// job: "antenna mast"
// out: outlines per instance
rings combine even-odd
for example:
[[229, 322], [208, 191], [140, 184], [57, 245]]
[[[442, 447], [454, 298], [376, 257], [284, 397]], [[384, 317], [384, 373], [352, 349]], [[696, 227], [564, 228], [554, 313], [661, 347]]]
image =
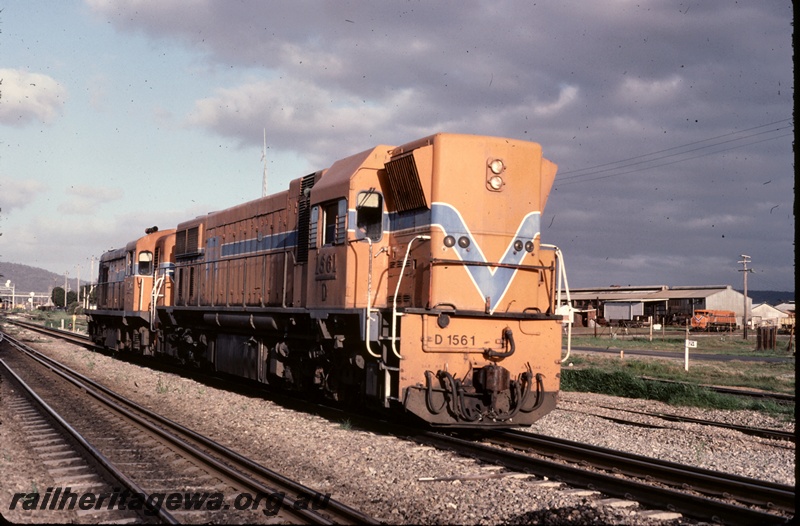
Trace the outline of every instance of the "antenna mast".
[[266, 146], [266, 131], [264, 127], [264, 140], [262, 154], [262, 160], [264, 164], [263, 170], [262, 185], [262, 197], [267, 196], [267, 169]]

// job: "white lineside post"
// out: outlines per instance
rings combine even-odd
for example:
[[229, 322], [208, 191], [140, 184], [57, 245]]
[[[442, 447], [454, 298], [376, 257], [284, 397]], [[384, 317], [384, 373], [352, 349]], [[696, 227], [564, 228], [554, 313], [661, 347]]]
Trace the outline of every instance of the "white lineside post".
[[687, 339], [685, 343], [685, 361], [684, 365], [685, 371], [688, 371], [688, 367], [689, 351], [690, 348], [696, 348], [697, 346], [697, 341], [693, 340], [689, 340]]
[[685, 344], [684, 369], [688, 372], [689, 368], [689, 348], [697, 348], [697, 341], [691, 340], [689, 338], [689, 325], [687, 321]]
[[688, 373], [689, 365], [689, 341], [687, 338], [685, 341], [685, 349], [684, 364], [684, 368]]

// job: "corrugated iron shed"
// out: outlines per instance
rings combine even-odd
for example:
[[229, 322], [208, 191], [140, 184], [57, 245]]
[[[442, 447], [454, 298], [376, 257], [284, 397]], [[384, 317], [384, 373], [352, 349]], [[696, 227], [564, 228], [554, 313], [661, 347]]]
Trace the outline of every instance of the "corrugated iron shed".
[[665, 286], [622, 287], [570, 289], [570, 295], [573, 300], [593, 301], [598, 299], [602, 302], [625, 301], [639, 301], [643, 302], [664, 301], [672, 299], [697, 299], [706, 298], [727, 290], [732, 287], [723, 285], [721, 286], [684, 287], [675, 287], [671, 289]]

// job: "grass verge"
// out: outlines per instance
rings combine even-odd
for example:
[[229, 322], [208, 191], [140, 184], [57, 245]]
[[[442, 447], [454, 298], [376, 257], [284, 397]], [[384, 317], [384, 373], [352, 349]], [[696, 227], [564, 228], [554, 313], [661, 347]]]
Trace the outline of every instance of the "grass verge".
[[590, 392], [630, 398], [639, 398], [659, 401], [676, 406], [689, 406], [710, 409], [735, 410], [752, 410], [761, 411], [788, 420], [794, 420], [794, 404], [783, 404], [769, 400], [753, 399], [718, 393], [695, 383], [683, 383], [677, 384], [660, 382], [641, 378], [635, 371], [618, 368], [603, 368], [590, 366], [578, 369], [566, 368], [562, 370], [561, 381], [561, 389], [565, 391]]
[[[688, 339], [697, 341], [697, 347], [690, 350], [692, 354], [702, 354], [706, 353], [735, 355], [788, 357], [792, 354], [787, 350], [789, 340], [788, 335], [778, 335], [775, 349], [761, 350], [756, 351], [757, 341], [756, 335], [751, 335], [748, 340], [744, 340], [741, 335], [712, 333], [690, 333]], [[590, 347], [619, 350], [640, 349], [683, 353], [686, 338], [684, 333], [673, 333], [665, 337], [655, 336], [651, 342], [646, 335], [632, 335], [612, 339], [607, 337], [594, 337], [585, 335], [577, 336], [573, 335], [572, 342], [572, 347]], [[566, 348], [566, 338], [562, 344]]]

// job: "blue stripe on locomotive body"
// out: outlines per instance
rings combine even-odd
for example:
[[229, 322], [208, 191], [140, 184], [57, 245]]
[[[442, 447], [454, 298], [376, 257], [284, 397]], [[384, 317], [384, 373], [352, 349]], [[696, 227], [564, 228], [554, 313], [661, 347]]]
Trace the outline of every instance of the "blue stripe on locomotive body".
[[[513, 245], [516, 240], [532, 240], [540, 234], [541, 212], [530, 212], [522, 220], [501, 259], [495, 262], [488, 261], [459, 211], [449, 203], [435, 202], [431, 208], [402, 213], [385, 213], [383, 220], [386, 233], [396, 234], [421, 230], [427, 231], [435, 227], [440, 228], [445, 236], [450, 235], [456, 238], [465, 237], [470, 241], [468, 248], [461, 247], [457, 242], [452, 248], [461, 260], [468, 263], [478, 263], [482, 265], [466, 265], [465, 267], [481, 298], [490, 298], [489, 311], [493, 312], [509, 288], [517, 270], [514, 266], [521, 265], [527, 252], [525, 250], [515, 251]], [[220, 258], [226, 258], [259, 253], [280, 252], [297, 247], [297, 230], [252, 238], [220, 245]], [[351, 227], [356, 224], [356, 210], [348, 210], [348, 220]], [[208, 248], [219, 246], [219, 238], [215, 237], [208, 240]], [[508, 266], [489, 267], [482, 264], [495, 263]]]
[[[294, 249], [297, 244], [297, 231], [293, 230], [286, 232], [262, 236], [259, 238], [251, 238], [221, 245], [220, 257], [224, 258], [259, 253], [282, 252], [288, 249]], [[208, 246], [217, 245], [219, 238], [215, 237], [208, 240]]]
[[[423, 209], [402, 213], [393, 212], [384, 214], [384, 231], [394, 234], [405, 232], [427, 231], [435, 227], [440, 228], [445, 236], [450, 235], [456, 238], [467, 237], [470, 242], [468, 249], [456, 244], [453, 248], [461, 261], [483, 264], [496, 263], [503, 265], [516, 266], [521, 265], [527, 252], [525, 250], [515, 251], [513, 245], [516, 240], [532, 241], [540, 234], [541, 212], [530, 212], [523, 218], [500, 261], [488, 261], [459, 211], [451, 204], [435, 201], [430, 209]], [[517, 268], [483, 266], [479, 265], [466, 265], [466, 269], [482, 299], [490, 297], [490, 312], [493, 312], [509, 288], [517, 271]], [[355, 225], [356, 212], [352, 209], [349, 214], [349, 225]]]
[[[407, 212], [384, 212], [382, 219], [382, 227], [384, 234], [397, 234], [407, 232], [422, 231], [427, 232], [431, 225], [431, 210], [426, 208], [419, 209]], [[349, 208], [348, 213], [348, 231], [354, 232], [357, 224], [357, 211]]]

